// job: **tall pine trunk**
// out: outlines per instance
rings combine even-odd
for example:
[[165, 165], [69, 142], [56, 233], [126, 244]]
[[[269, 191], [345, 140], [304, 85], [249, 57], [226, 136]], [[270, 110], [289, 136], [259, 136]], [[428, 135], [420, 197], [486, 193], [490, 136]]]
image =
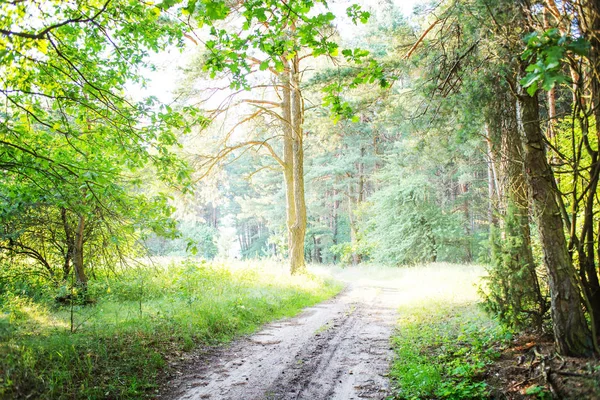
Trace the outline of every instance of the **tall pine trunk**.
[[523, 140], [524, 164], [534, 209], [534, 217], [537, 224], [543, 251], [544, 261], [548, 274], [551, 297], [551, 308], [554, 336], [559, 354], [574, 356], [589, 356], [593, 350], [591, 335], [581, 305], [580, 295], [574, 270], [568, 250], [560, 211], [555, 195], [557, 190], [552, 170], [547, 160], [543, 137], [539, 123], [539, 105], [537, 96], [530, 97], [521, 89], [517, 99], [518, 121]]
[[[283, 124], [282, 128], [283, 132], [283, 159], [284, 163], [283, 170], [286, 194], [286, 223], [288, 238], [288, 250], [292, 248], [292, 239], [291, 228], [296, 218], [294, 195], [293, 172], [293, 134], [291, 122], [291, 93], [289, 72], [285, 71], [280, 75], [282, 88], [282, 116]], [[285, 63], [288, 61], [284, 59]]]
[[303, 161], [304, 157], [303, 148], [303, 112], [302, 95], [300, 89], [299, 59], [297, 55], [290, 62], [284, 56], [282, 60], [287, 67], [280, 75], [282, 90], [282, 122], [284, 155], [283, 160], [283, 170], [286, 192], [286, 223], [287, 227], [290, 270], [292, 274], [296, 274], [305, 272], [305, 257], [304, 252], [307, 221], [305, 198]]

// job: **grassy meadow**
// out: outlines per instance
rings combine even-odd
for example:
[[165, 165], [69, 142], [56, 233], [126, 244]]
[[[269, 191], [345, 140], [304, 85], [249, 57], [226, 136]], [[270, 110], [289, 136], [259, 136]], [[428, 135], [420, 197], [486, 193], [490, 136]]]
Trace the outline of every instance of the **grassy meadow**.
[[319, 302], [336, 294], [341, 286], [314, 276], [290, 277], [282, 266], [255, 264], [226, 265], [185, 260], [125, 270], [118, 274], [98, 275], [90, 282], [88, 292], [94, 303], [85, 306], [69, 302], [57, 303], [56, 298], [61, 289], [31, 278], [3, 280], [0, 286], [0, 398], [32, 398], [55, 399], [90, 398], [139, 398], [148, 396], [158, 390], [157, 378], [169, 369], [168, 360], [200, 346], [226, 342], [236, 335], [251, 332], [267, 321], [296, 314], [303, 308]]

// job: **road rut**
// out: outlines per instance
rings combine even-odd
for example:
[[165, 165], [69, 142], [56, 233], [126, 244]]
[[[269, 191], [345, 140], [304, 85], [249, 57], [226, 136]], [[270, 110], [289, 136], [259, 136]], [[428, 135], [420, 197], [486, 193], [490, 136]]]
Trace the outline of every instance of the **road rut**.
[[294, 318], [279, 321], [267, 325], [256, 334], [236, 341], [227, 347], [213, 350], [196, 361], [186, 372], [171, 383], [169, 399], [272, 400], [311, 399], [384, 399], [389, 393], [389, 384], [386, 376], [392, 356], [389, 340], [395, 323], [399, 289], [374, 285], [361, 285], [352, 283], [333, 299], [307, 309]]

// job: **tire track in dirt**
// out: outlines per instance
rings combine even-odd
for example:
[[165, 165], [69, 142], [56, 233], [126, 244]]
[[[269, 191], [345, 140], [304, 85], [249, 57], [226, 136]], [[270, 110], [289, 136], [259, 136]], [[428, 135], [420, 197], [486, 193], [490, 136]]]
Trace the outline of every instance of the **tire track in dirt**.
[[197, 359], [181, 376], [171, 383], [170, 393], [165, 398], [171, 399], [274, 400], [311, 399], [384, 399], [389, 391], [387, 373], [392, 355], [389, 340], [396, 319], [397, 297], [398, 290], [387, 287], [351, 285], [335, 298], [305, 310], [296, 317], [269, 324], [259, 332], [249, 337], [239, 339], [227, 347], [213, 350]]

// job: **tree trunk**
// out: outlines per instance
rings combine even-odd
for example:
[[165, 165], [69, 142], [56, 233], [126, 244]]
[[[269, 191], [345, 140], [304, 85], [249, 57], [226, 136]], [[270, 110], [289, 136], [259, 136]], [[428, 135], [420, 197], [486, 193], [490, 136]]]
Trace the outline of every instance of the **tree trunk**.
[[487, 167], [488, 190], [488, 208], [487, 212], [488, 224], [490, 229], [497, 224], [497, 219], [495, 213], [495, 209], [497, 206], [497, 199], [498, 189], [495, 176], [495, 159], [493, 149], [492, 140], [489, 135], [489, 129], [486, 123], [485, 131], [486, 129], [487, 155]]
[[69, 275], [71, 271], [71, 262], [73, 257], [73, 253], [74, 241], [71, 233], [71, 229], [69, 225], [67, 215], [67, 211], [65, 208], [61, 208], [61, 217], [65, 234], [66, 249], [65, 251], [63, 265], [63, 279], [68, 280]]
[[[501, 134], [502, 136], [502, 147], [501, 152], [506, 155], [507, 159], [506, 176], [505, 180], [507, 187], [504, 192], [508, 193], [509, 199], [516, 206], [522, 240], [521, 248], [519, 253], [523, 261], [523, 265], [526, 265], [529, 270], [531, 275], [537, 280], [533, 255], [531, 247], [529, 198], [528, 189], [528, 184], [525, 178], [525, 171], [523, 166], [524, 160], [522, 139], [519, 132], [519, 128], [517, 124], [518, 117], [514, 102], [509, 100], [509, 95], [504, 96], [506, 101], [505, 108], [509, 116], [505, 120]], [[537, 295], [541, 298], [541, 292]]]
[[[586, 148], [592, 159], [589, 176], [589, 187], [585, 206], [584, 225], [581, 240], [585, 243], [586, 253], [585, 261], [580, 259], [581, 268], [586, 270], [588, 285], [588, 295], [592, 310], [596, 332], [600, 332], [600, 285], [596, 263], [594, 243], [596, 240], [600, 244], [598, 238], [599, 232], [594, 233], [594, 206], [600, 171], [600, 159], [597, 147], [594, 151], [587, 141]], [[590, 44], [589, 60], [590, 66], [589, 80], [590, 78], [592, 112], [595, 118], [597, 143], [600, 143], [600, 5], [597, 0], [586, 0], [582, 3], [580, 22], [583, 33]], [[600, 248], [598, 254], [600, 264]], [[588, 141], [587, 137], [583, 139]]]
[[294, 172], [293, 168], [294, 156], [294, 146], [292, 120], [291, 92], [292, 92], [288, 60], [284, 56], [282, 59], [286, 66], [286, 70], [280, 74], [282, 90], [282, 107], [283, 153], [283, 171], [286, 193], [286, 223], [288, 238], [288, 250], [290, 262], [290, 270], [293, 274], [295, 268], [292, 253], [294, 246], [294, 240], [292, 228], [296, 219], [296, 207], [294, 187]]
[[[331, 226], [332, 236], [332, 241], [333, 245], [338, 245], [338, 211], [340, 202], [337, 197], [339, 192], [335, 189], [333, 191], [333, 196], [332, 213], [331, 220], [332, 228]], [[335, 253], [333, 257], [333, 262], [337, 264], [338, 258]], [[336, 185], [338, 180], [338, 178], [336, 175]]]
[[505, 97], [506, 103], [506, 108], [509, 112], [511, 117], [506, 119], [502, 136], [502, 152], [508, 155], [506, 181], [508, 186], [505, 191], [509, 196], [509, 200], [515, 206], [521, 240], [521, 244], [518, 252], [519, 262], [527, 271], [523, 278], [529, 287], [529, 297], [537, 306], [534, 322], [536, 330], [542, 331], [543, 318], [548, 309], [547, 301], [545, 300], [541, 290], [533, 255], [531, 243], [530, 218], [530, 203], [528, 185], [525, 176], [523, 146], [518, 124], [519, 117], [514, 103], [507, 93]]
[[295, 217], [292, 225], [290, 229], [291, 234], [290, 253], [290, 269], [292, 274], [297, 274], [305, 272], [305, 258], [304, 249], [307, 220], [305, 198], [303, 158], [303, 108], [300, 84], [299, 57], [296, 55], [293, 59], [291, 65], [290, 85], [291, 93], [291, 121], [293, 148], [292, 169], [294, 205], [295, 207]]
[[320, 243], [320, 239], [313, 235], [313, 241], [314, 249], [313, 262], [318, 263], [322, 263], [321, 246]]
[[553, 173], [547, 161], [542, 132], [539, 123], [539, 106], [537, 97], [528, 96], [521, 87], [517, 100], [518, 122], [523, 140], [524, 162], [530, 192], [544, 257], [544, 263], [548, 272], [554, 335], [559, 354], [574, 356], [589, 356], [593, 350], [591, 336], [581, 305], [580, 296], [574, 269], [568, 252], [563, 223], [559, 207], [555, 197], [556, 191]]
[[85, 272], [84, 263], [84, 252], [83, 254], [85, 219], [83, 216], [79, 216], [78, 226], [75, 233], [74, 243], [73, 250], [73, 265], [75, 272], [77, 284], [80, 287], [85, 290], [87, 286], [88, 279]]
[[358, 265], [362, 261], [360, 255], [354, 250], [356, 246], [357, 240], [357, 223], [354, 217], [354, 212], [352, 206], [353, 203], [351, 198], [349, 198], [348, 201], [349, 220], [350, 228], [350, 239], [352, 247], [352, 265]]

